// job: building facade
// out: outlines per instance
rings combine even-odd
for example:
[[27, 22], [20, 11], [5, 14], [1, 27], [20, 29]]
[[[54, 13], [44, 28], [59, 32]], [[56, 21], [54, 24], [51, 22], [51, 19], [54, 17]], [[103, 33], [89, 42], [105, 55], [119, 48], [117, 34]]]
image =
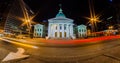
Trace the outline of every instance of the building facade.
[[78, 25], [77, 27], [78, 33], [78, 37], [81, 38], [88, 36], [87, 35], [87, 26], [83, 25]]
[[[26, 3], [22, 0], [15, 0], [11, 2], [8, 14], [7, 13], [6, 21], [4, 27], [4, 32], [8, 34], [10, 33], [11, 34], [20, 32], [18, 31], [21, 30], [24, 32], [26, 32], [26, 28], [25, 28], [24, 27], [28, 26], [26, 25], [23, 27], [23, 23], [24, 23], [26, 18], [24, 14], [25, 14], [24, 11], [25, 13], [25, 9], [27, 14], [26, 15], [32, 16], [33, 15], [32, 12], [30, 12], [31, 9], [26, 5], [28, 4], [24, 4]], [[24, 29], [22, 29], [20, 28], [24, 28]]]
[[49, 24], [48, 27], [48, 38], [51, 39], [74, 39], [75, 37], [73, 35], [73, 20], [68, 18], [66, 18], [66, 17], [63, 13], [61, 7], [58, 13], [55, 18], [48, 19]]
[[44, 32], [43, 34], [44, 30], [44, 25], [39, 24], [35, 24], [37, 25], [34, 25], [34, 30], [33, 37], [37, 38], [42, 37], [44, 37]]

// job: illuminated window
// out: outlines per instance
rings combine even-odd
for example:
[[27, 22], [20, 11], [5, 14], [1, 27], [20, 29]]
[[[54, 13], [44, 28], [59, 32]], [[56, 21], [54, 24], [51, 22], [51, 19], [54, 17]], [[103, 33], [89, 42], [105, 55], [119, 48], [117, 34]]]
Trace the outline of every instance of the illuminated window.
[[55, 37], [57, 37], [57, 32], [55, 32]]

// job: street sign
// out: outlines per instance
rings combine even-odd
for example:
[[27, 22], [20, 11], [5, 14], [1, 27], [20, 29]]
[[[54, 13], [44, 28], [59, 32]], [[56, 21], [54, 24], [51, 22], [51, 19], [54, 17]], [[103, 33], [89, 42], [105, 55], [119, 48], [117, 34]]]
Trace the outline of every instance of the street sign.
[[13, 60], [21, 59], [29, 57], [29, 55], [24, 55], [22, 54], [26, 51], [22, 48], [17, 48], [18, 50], [16, 53], [12, 52], [11, 52], [1, 61], [3, 62]]

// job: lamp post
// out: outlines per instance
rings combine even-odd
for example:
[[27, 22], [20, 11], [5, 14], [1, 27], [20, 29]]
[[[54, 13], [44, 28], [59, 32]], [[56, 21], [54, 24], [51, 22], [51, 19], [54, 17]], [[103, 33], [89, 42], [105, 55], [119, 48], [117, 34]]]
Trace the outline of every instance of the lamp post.
[[113, 26], [109, 26], [108, 29], [111, 30], [113, 29]]
[[90, 31], [95, 32], [95, 30], [97, 26], [97, 22], [99, 22], [99, 19], [96, 17], [92, 17], [94, 18], [90, 18], [89, 23], [90, 21], [91, 27], [92, 30]]
[[27, 19], [25, 19], [25, 23], [27, 26], [29, 36], [31, 33], [31, 22], [29, 18]]
[[95, 28], [97, 27], [97, 22], [101, 22], [99, 20], [100, 15], [96, 15], [95, 12], [93, 2], [93, 0], [88, 0], [89, 4], [90, 14], [90, 18], [88, 18], [89, 20], [90, 25], [91, 23], [91, 32], [95, 32]]

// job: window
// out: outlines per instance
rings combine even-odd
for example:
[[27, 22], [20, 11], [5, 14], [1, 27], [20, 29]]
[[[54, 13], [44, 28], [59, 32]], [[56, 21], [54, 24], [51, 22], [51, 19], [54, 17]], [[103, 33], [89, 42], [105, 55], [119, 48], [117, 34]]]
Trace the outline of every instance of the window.
[[38, 33], [36, 33], [36, 36], [38, 36]]
[[57, 37], [57, 32], [55, 32], [55, 37]]
[[66, 26], [68, 25], [64, 24], [64, 30], [66, 30]]
[[84, 32], [83, 28], [82, 31], [83, 32]]
[[81, 32], [81, 29], [79, 29], [79, 32]]
[[40, 35], [41, 37], [41, 32]]
[[60, 32], [60, 39], [62, 36], [62, 32]]
[[62, 25], [60, 23], [60, 31], [62, 29]]
[[66, 37], [66, 32], [64, 32], [64, 37]]
[[40, 30], [41, 32], [41, 29]]

